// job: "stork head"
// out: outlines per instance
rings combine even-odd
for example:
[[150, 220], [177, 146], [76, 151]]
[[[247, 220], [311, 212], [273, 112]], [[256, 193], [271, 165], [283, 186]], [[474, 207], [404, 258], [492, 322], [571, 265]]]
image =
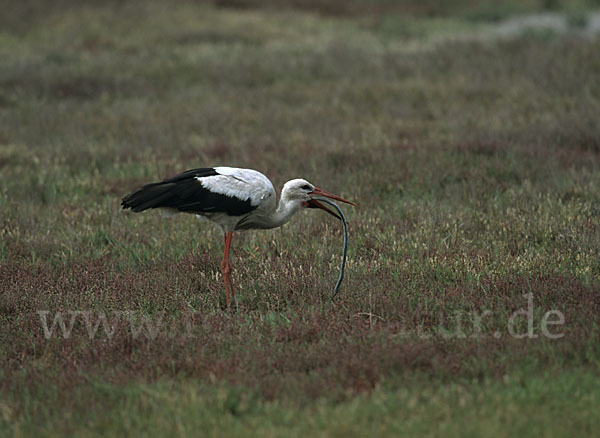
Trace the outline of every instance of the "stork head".
[[302, 207], [309, 208], [321, 208], [339, 219], [341, 219], [337, 214], [318, 201], [319, 198], [327, 198], [339, 201], [356, 206], [358, 206], [352, 202], [314, 186], [313, 184], [303, 179], [295, 179], [287, 182], [282, 189], [282, 199], [286, 202], [299, 202]]

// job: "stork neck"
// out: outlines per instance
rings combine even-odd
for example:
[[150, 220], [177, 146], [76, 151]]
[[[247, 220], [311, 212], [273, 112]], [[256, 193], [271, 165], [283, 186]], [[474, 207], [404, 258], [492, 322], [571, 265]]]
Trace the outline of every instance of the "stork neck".
[[283, 225], [288, 222], [296, 212], [300, 210], [301, 206], [301, 203], [296, 201], [288, 201], [284, 199], [286, 198], [281, 198], [278, 207], [274, 212], [271, 218], [272, 223], [272, 227], [278, 227]]

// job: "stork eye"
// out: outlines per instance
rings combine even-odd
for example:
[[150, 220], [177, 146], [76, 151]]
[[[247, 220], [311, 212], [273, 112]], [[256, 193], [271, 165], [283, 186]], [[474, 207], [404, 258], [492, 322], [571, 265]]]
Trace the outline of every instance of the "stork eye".
[[303, 190], [312, 190], [311, 186], [310, 186], [307, 184], [304, 185], [300, 188]]

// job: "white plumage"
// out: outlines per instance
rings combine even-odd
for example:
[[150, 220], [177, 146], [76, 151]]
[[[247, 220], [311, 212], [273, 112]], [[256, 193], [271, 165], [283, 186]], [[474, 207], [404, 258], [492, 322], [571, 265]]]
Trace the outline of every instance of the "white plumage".
[[202, 185], [206, 189], [216, 193], [238, 198], [243, 200], [250, 199], [252, 205], [257, 206], [269, 197], [273, 197], [273, 206], [275, 202], [275, 190], [270, 180], [263, 174], [255, 170], [226, 167], [215, 167], [214, 170], [218, 175], [196, 178]]

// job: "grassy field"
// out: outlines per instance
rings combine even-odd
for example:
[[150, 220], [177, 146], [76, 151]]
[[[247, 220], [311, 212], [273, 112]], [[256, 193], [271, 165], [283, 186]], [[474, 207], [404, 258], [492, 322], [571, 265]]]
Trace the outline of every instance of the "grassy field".
[[[600, 38], [581, 34], [586, 9], [599, 5], [594, 1], [484, 2], [364, 2], [287, 1], [282, 9], [270, 1], [162, 2], [27, 1], [4, 5], [0, 26], [0, 428], [2, 436], [188, 435], [237, 436], [343, 436], [373, 433], [407, 436], [590, 436], [600, 428], [600, 56]], [[304, 212], [279, 231], [238, 233], [233, 240], [234, 279], [240, 303], [238, 311], [222, 311], [221, 231], [186, 214], [164, 221], [158, 213], [126, 214], [120, 210], [120, 197], [140, 186], [190, 168], [228, 165], [261, 169], [279, 189], [287, 179], [301, 177], [361, 205], [345, 208], [351, 230], [347, 276], [336, 302], [329, 299], [337, 277], [342, 238], [341, 225], [321, 211]], [[530, 31], [513, 38], [496, 38], [490, 28], [513, 13], [563, 10], [573, 27], [564, 32]]]

